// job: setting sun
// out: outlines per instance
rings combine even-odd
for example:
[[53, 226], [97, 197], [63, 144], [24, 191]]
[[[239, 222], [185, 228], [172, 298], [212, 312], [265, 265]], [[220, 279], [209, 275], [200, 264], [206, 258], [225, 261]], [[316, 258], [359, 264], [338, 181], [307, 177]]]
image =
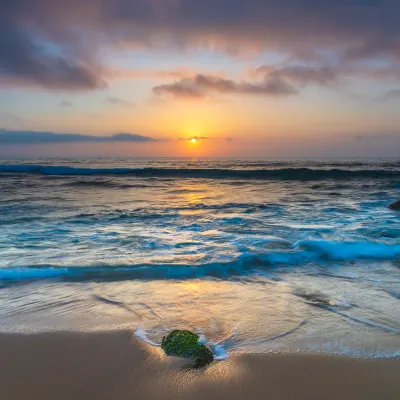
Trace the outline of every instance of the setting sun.
[[196, 138], [192, 138], [191, 141], [191, 143], [196, 143], [197, 141], [197, 139]]

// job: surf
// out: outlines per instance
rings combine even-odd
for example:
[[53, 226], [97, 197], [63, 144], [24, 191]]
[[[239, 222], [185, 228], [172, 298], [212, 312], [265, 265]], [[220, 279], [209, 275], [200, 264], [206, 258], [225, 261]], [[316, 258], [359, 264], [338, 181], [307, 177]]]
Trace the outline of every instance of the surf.
[[308, 181], [330, 179], [336, 180], [359, 179], [386, 179], [395, 178], [399, 179], [399, 171], [379, 169], [365, 169], [355, 170], [334, 168], [334, 169], [290, 168], [266, 169], [226, 169], [204, 168], [82, 168], [67, 166], [58, 166], [22, 164], [15, 165], [3, 164], [0, 167], [0, 173], [29, 174], [36, 174], [54, 176], [127, 176], [147, 178], [153, 177], [162, 178], [193, 178], [216, 179], [242, 179], [265, 180], [303, 180]]

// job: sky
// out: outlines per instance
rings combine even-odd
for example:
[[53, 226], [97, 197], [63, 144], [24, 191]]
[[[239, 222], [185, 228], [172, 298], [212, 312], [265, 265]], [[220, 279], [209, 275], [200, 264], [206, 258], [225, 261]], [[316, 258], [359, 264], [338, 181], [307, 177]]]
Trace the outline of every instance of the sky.
[[0, 0], [0, 156], [149, 156], [342, 157], [397, 157], [400, 149], [400, 47], [400, 0], [48, 0]]

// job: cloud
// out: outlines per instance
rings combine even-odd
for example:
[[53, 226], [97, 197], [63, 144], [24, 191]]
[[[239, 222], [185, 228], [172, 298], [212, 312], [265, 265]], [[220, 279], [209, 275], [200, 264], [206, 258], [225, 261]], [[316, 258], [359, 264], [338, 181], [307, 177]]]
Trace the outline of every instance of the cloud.
[[60, 103], [60, 107], [69, 108], [73, 107], [73, 103], [67, 100], [62, 100]]
[[174, 97], [203, 98], [208, 96], [213, 93], [250, 95], [267, 96], [283, 96], [292, 95], [297, 93], [296, 89], [289, 83], [278, 77], [271, 77], [267, 76], [261, 81], [252, 82], [244, 81], [237, 82], [235, 81], [213, 76], [199, 74], [191, 78], [182, 79], [173, 83], [160, 85], [153, 88], [153, 92], [157, 95], [170, 95]]
[[168, 69], [156, 69], [148, 68], [144, 69], [140, 68], [127, 68], [113, 67], [109, 67], [103, 70], [109, 79], [164, 79], [168, 78], [175, 79], [180, 79], [191, 76], [197, 74], [192, 68], [186, 67], [180, 67]]
[[398, 88], [390, 90], [383, 95], [378, 101], [388, 101], [393, 100], [400, 99], [400, 88]]
[[62, 56], [53, 52], [42, 43], [23, 27], [14, 26], [0, 17], [0, 78], [8, 84], [19, 85], [31, 85], [45, 87], [52, 89], [87, 90], [104, 87], [105, 83], [88, 64], [81, 60]]
[[215, 137], [197, 136], [191, 136], [193, 137], [185, 138], [180, 138], [177, 140], [182, 141], [192, 141], [194, 138], [196, 141], [209, 140], [223, 140], [227, 142], [233, 142], [234, 139], [231, 137]]
[[292, 83], [304, 86], [312, 84], [323, 86], [330, 86], [335, 85], [348, 78], [353, 78], [370, 79], [384, 81], [392, 81], [400, 80], [400, 68], [398, 64], [392, 65], [381, 65], [372, 63], [354, 63], [343, 61], [329, 64], [328, 60], [321, 60], [318, 62], [298, 64], [289, 62], [283, 65], [278, 66], [270, 65], [262, 65], [256, 68], [249, 70], [249, 75], [253, 77], [257, 77], [266, 75], [286, 80]]
[[[357, 78], [363, 78], [386, 81], [400, 80], [400, 70], [398, 66], [388, 67], [381, 66], [374, 68], [365, 64], [364, 70], [358, 66], [344, 63], [332, 66], [315, 63], [302, 64], [298, 63], [291, 64], [289, 60], [288, 63], [279, 66], [269, 65], [263, 65], [248, 70], [247, 73], [254, 81], [235, 81], [224, 78], [220, 75], [198, 74], [183, 77], [172, 83], [154, 86], [152, 91], [157, 95], [169, 95], [173, 97], [200, 99], [208, 97], [214, 93], [258, 95], [264, 96], [283, 95], [292, 95], [300, 93], [301, 89], [310, 85], [316, 85], [326, 87], [335, 87], [343, 83], [348, 79]], [[385, 101], [400, 97], [397, 90], [392, 90], [378, 100]], [[348, 97], [356, 100], [366, 99], [365, 96], [352, 94]]]
[[122, 99], [115, 97], [108, 97], [106, 100], [108, 103], [113, 105], [127, 107], [133, 107], [134, 105], [134, 103], [130, 101]]
[[279, 79], [288, 81], [294, 84], [304, 85], [311, 84], [316, 84], [325, 86], [334, 84], [338, 81], [337, 71], [331, 67], [327, 66], [317, 66], [317, 67], [298, 65], [290, 65], [279, 67], [263, 65], [254, 70], [254, 76], [264, 76], [268, 79]]
[[202, 136], [193, 136], [189, 138], [180, 138], [177, 140], [182, 141], [191, 141], [192, 139], [201, 140], [209, 140], [213, 138]]
[[124, 133], [119, 133], [107, 136], [100, 136], [80, 134], [68, 134], [49, 132], [23, 131], [4, 130], [0, 130], [0, 144], [56, 144], [82, 142], [134, 142], [138, 143], [157, 142], [158, 139], [138, 134]]
[[[45, 87], [52, 90], [92, 90], [105, 87], [108, 77], [103, 55], [109, 50], [121, 48], [178, 50], [185, 51], [192, 48], [224, 52], [236, 56], [251, 52], [277, 51], [289, 55], [294, 59], [308, 60], [326, 58], [339, 63], [357, 64], [360, 69], [366, 68], [359, 63], [378, 58], [393, 66], [398, 65], [400, 58], [400, 25], [397, 20], [400, 13], [400, 2], [396, 0], [205, 0], [87, 0], [83, 2], [79, 0], [0, 0], [0, 80], [2, 84]], [[279, 71], [302, 82], [311, 80], [322, 83], [332, 78], [324, 73], [310, 77], [302, 71]], [[199, 95], [189, 91], [189, 96]]]
[[367, 97], [366, 96], [359, 93], [353, 93], [349, 95], [348, 98], [355, 101], [362, 101], [367, 99]]
[[[14, 124], [21, 123], [25, 122], [25, 119], [16, 114], [9, 112], [1, 112], [0, 110], [0, 121], [1, 121], [6, 124]], [[1, 133], [1, 129], [0, 131]]]
[[400, 141], [400, 133], [390, 133], [380, 132], [382, 133], [372, 134], [359, 134], [355, 136], [354, 135], [354, 140], [358, 142], [374, 142], [379, 143], [383, 142], [392, 141], [396, 142]]

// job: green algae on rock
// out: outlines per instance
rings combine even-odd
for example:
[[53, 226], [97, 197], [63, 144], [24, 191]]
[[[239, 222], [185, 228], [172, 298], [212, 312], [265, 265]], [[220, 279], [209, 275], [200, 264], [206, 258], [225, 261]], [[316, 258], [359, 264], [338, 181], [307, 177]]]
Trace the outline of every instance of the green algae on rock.
[[209, 348], [202, 344], [198, 344], [199, 337], [198, 335], [187, 330], [175, 330], [163, 337], [161, 347], [167, 355], [175, 356], [190, 359], [195, 361], [195, 367], [202, 367], [213, 361], [213, 355]]

